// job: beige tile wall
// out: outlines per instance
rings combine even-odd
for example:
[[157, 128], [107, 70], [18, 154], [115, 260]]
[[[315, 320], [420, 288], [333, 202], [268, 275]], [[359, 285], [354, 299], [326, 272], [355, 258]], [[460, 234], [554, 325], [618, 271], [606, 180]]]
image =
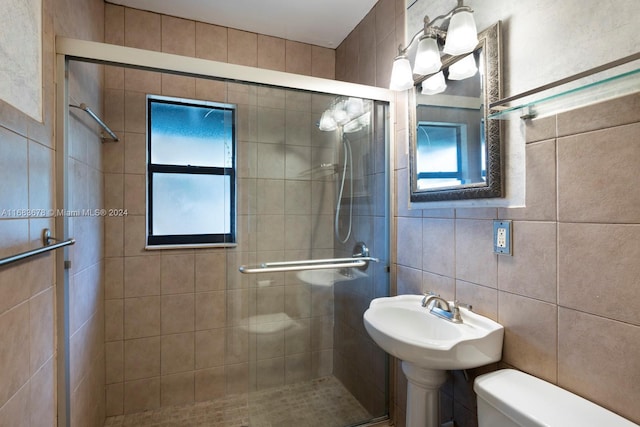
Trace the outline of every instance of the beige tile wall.
[[[336, 162], [334, 151], [336, 141], [314, 126], [330, 99], [320, 95], [109, 67], [106, 72], [105, 110], [108, 120], [124, 137], [124, 144], [104, 145], [105, 206], [127, 209], [127, 217], [105, 219], [105, 315], [107, 414], [113, 415], [196, 401], [313, 378], [332, 372], [331, 341], [313, 339], [314, 334], [330, 337], [333, 326], [333, 293], [303, 285], [294, 274], [249, 276], [238, 273], [239, 264], [333, 255], [331, 234], [334, 191], [333, 176], [312, 171], [312, 165]], [[238, 104], [238, 247], [225, 249], [145, 251], [145, 174], [146, 170], [145, 95], [150, 93]], [[106, 42], [329, 78], [333, 78], [334, 51], [262, 35], [106, 4]], [[284, 313], [292, 319], [290, 325], [281, 318]]]
[[[105, 417], [104, 391], [105, 385], [104, 362], [104, 313], [103, 238], [104, 222], [103, 217], [83, 216], [69, 217], [69, 235], [76, 239], [76, 244], [69, 249], [71, 266], [69, 271], [70, 389], [71, 426], [101, 426]], [[85, 113], [76, 109], [69, 109], [69, 210], [95, 210], [103, 207], [103, 185], [101, 128]], [[70, 103], [75, 104], [85, 103], [102, 118], [103, 67], [95, 65], [69, 62], [69, 91]], [[94, 1], [84, 5], [68, 17], [69, 10], [80, 6], [71, 2], [55, 5], [55, 11], [63, 26], [68, 26], [69, 36], [102, 41], [104, 21], [104, 6], [100, 1]], [[76, 24], [75, 19], [92, 24], [85, 26]], [[56, 28], [56, 33], [63, 34], [62, 28]]]
[[[640, 350], [640, 326], [637, 279], [638, 273], [639, 191], [631, 184], [640, 155], [639, 94], [626, 97], [529, 123], [527, 127], [527, 207], [515, 209], [468, 209], [421, 211], [423, 219], [400, 215], [397, 219], [398, 231], [398, 287], [399, 293], [413, 293], [433, 290], [448, 298], [471, 303], [476, 311], [506, 326], [502, 365], [515, 367], [572, 391], [636, 422], [640, 421], [640, 412], [634, 403], [640, 395], [640, 364], [635, 356]], [[475, 398], [468, 383], [454, 372], [451, 382], [441, 390], [447, 397], [442, 399], [443, 420], [453, 415], [460, 425], [475, 425]], [[513, 257], [492, 254], [492, 219], [513, 219]], [[422, 240], [409, 238], [408, 233], [422, 234]], [[496, 367], [485, 367], [473, 372], [473, 376]], [[422, 259], [415, 258], [414, 251], [422, 252]]]
[[[55, 297], [56, 293], [54, 255], [49, 253], [0, 269], [0, 346], [3, 350], [0, 359], [0, 425], [56, 425], [56, 382]], [[37, 123], [0, 100], [0, 209], [16, 209], [49, 210], [55, 208], [54, 152], [54, 34], [102, 41], [104, 4], [100, 1], [46, 0], [42, 4], [44, 123]], [[103, 425], [104, 411], [101, 397], [104, 389], [101, 332], [102, 303], [101, 228], [100, 222], [78, 217], [70, 231], [78, 241], [72, 252], [72, 279], [70, 291], [72, 342], [72, 425], [92, 426]], [[84, 185], [71, 203], [99, 206], [101, 190], [99, 145], [94, 126], [86, 127], [71, 117], [70, 186]], [[28, 218], [21, 214], [6, 212], [0, 218], [0, 257], [42, 246], [41, 234], [43, 228], [49, 228], [57, 236], [52, 214]], [[98, 66], [73, 70], [71, 94], [80, 102], [88, 102], [99, 114], [101, 107], [101, 74]], [[92, 333], [99, 339], [91, 339]]]
[[[76, 239], [76, 244], [70, 248], [69, 299], [71, 422], [74, 426], [100, 425], [105, 417], [104, 392], [104, 308], [103, 243], [104, 217], [82, 215], [69, 217], [69, 234]], [[71, 109], [69, 119], [69, 209], [73, 211], [93, 210], [103, 208], [102, 142], [99, 136], [101, 130], [91, 118], [80, 110]], [[69, 90], [70, 102], [76, 105], [86, 103], [101, 117], [103, 67], [95, 65], [69, 62]]]

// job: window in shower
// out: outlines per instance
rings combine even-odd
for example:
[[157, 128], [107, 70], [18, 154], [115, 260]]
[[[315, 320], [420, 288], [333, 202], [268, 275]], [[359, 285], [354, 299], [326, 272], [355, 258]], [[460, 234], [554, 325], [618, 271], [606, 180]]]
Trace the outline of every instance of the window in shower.
[[235, 109], [233, 105], [148, 95], [147, 100], [147, 135], [148, 139], [147, 168], [147, 246], [188, 245], [207, 245], [235, 243]]

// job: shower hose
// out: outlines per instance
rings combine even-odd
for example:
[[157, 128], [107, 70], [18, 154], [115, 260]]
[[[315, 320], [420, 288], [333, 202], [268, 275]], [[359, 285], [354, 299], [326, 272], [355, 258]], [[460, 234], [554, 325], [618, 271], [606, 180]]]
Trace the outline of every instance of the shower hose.
[[[335, 216], [334, 227], [335, 235], [338, 241], [342, 244], [346, 243], [350, 237], [352, 230], [353, 197], [353, 166], [348, 163], [353, 163], [351, 145], [348, 139], [343, 135], [344, 156], [342, 176], [339, 193], [337, 200], [336, 212]], [[349, 217], [348, 226], [346, 237], [342, 238], [340, 234], [339, 219], [342, 203], [342, 199], [345, 183], [347, 166], [349, 167], [350, 177]]]

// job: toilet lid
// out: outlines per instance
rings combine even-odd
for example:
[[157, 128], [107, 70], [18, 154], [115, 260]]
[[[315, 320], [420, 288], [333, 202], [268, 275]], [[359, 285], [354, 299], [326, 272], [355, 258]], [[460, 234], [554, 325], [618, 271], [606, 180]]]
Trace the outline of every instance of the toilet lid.
[[608, 410], [570, 392], [545, 381], [519, 371], [511, 369], [505, 369], [477, 377], [474, 383], [474, 389], [478, 396], [523, 427], [634, 427], [640, 427]]

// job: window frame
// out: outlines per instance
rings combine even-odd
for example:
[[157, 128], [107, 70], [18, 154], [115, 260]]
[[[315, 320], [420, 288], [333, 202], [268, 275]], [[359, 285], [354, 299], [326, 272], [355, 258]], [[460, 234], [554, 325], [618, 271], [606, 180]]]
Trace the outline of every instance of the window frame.
[[[237, 203], [237, 106], [233, 104], [219, 103], [215, 102], [147, 94], [146, 100], [146, 127], [147, 133], [146, 156], [147, 193], [146, 208], [146, 249], [158, 249], [200, 247], [237, 246], [237, 231], [236, 227]], [[178, 105], [190, 107], [212, 108], [231, 112], [231, 142], [232, 146], [231, 153], [232, 158], [231, 167], [199, 166], [152, 163], [152, 134], [151, 130], [152, 118], [151, 109], [152, 103], [158, 103]], [[229, 219], [230, 233], [206, 234], [153, 235], [153, 175], [158, 174], [176, 174], [222, 176], [230, 176], [230, 207]]]

